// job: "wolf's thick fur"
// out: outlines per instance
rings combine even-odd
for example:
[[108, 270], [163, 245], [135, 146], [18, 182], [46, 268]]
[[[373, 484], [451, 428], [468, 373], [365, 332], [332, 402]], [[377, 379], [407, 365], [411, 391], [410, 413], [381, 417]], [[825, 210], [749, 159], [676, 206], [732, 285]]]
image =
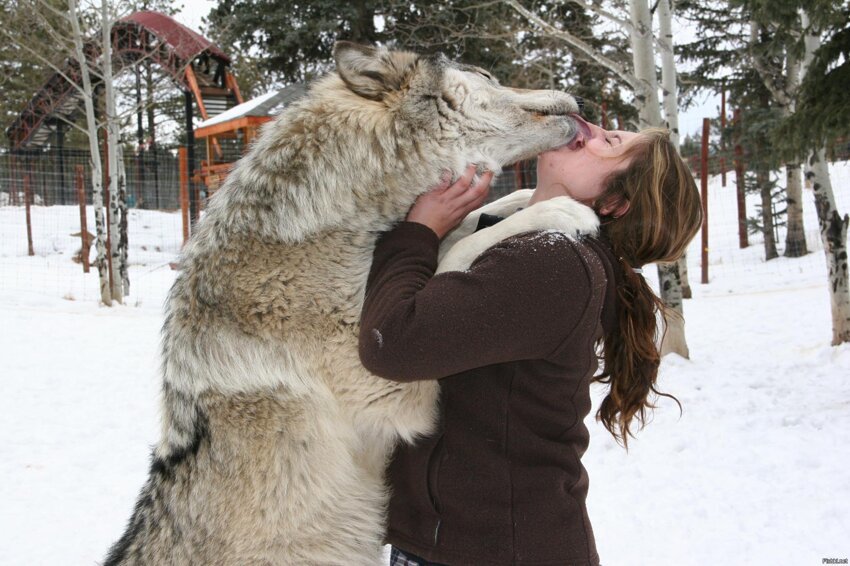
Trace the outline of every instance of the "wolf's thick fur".
[[360, 364], [357, 351], [358, 321], [375, 238], [402, 218], [415, 199], [446, 170], [459, 171], [470, 161], [493, 169], [565, 143], [574, 136], [574, 122], [567, 115], [578, 110], [573, 97], [555, 91], [521, 91], [500, 86], [484, 71], [445, 60], [339, 43], [335, 51], [337, 70], [313, 85], [308, 94], [268, 125], [211, 202], [181, 260], [182, 269], [168, 297], [162, 343], [162, 434], [153, 454], [149, 480], [142, 490], [126, 532], [111, 550], [105, 564], [197, 565], [308, 564], [376, 564], [379, 560], [386, 502], [383, 468], [394, 443], [428, 433], [435, 422], [436, 382], [397, 383], [371, 376]]

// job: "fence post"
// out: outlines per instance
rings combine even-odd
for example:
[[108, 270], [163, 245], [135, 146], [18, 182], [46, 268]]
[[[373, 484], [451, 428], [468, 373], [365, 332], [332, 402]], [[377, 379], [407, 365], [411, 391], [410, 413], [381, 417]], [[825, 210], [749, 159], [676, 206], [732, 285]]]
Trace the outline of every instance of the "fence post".
[[701, 156], [701, 183], [703, 214], [702, 239], [701, 272], [701, 283], [706, 285], [709, 281], [708, 270], [708, 164], [708, 148], [710, 128], [710, 122], [709, 118], [704, 118], [703, 125]]
[[[743, 150], [740, 144], [740, 135], [738, 134], [735, 141], [735, 158], [734, 162], [736, 177], [737, 205], [737, 209], [739, 236], [739, 248], [742, 249], [748, 247], [748, 233], [746, 219], [745, 175], [743, 161]], [[739, 108], [734, 111], [733, 120], [737, 128], [741, 126], [741, 112]]]
[[86, 197], [84, 185], [84, 169], [82, 165], [76, 165], [75, 170], [75, 178], [76, 188], [80, 212], [81, 238], [82, 243], [81, 252], [81, 258], [84, 273], [89, 273], [90, 269], [89, 258], [90, 242], [88, 236], [86, 210]]
[[183, 243], [185, 245], [189, 238], [190, 232], [189, 190], [188, 155], [188, 151], [186, 147], [180, 147], [178, 150], [180, 183], [180, 203], [182, 215]]
[[13, 206], [18, 206], [18, 197], [19, 187], [17, 182], [18, 176], [18, 166], [15, 152], [13, 151], [10, 156], [10, 204]]
[[523, 163], [524, 162], [520, 161], [514, 164], [514, 170], [515, 190], [520, 190], [524, 188], [524, 180]]
[[23, 183], [24, 181], [24, 196], [27, 232], [28, 248], [28, 256], [35, 256], [34, 252], [31, 219], [31, 205], [32, 195], [30, 183], [31, 181], [29, 171], [24, 176]]

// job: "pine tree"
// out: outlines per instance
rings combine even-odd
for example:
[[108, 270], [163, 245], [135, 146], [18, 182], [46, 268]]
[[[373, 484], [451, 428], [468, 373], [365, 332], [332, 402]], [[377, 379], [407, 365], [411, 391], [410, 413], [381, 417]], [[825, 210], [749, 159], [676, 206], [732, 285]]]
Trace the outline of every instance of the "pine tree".
[[[780, 155], [788, 164], [805, 160], [807, 181], [812, 183], [821, 236], [828, 267], [834, 343], [850, 342], [850, 285], [847, 262], [847, 233], [850, 217], [837, 211], [826, 161], [826, 147], [837, 138], [850, 134], [850, 106], [846, 102], [846, 91], [850, 78], [850, 7], [826, 0], [734, 0], [727, 4], [720, 2], [691, 2], [686, 0], [689, 10], [702, 31], [700, 38], [685, 49], [698, 65], [692, 83], [703, 88], [719, 78], [717, 71], [725, 66], [732, 69], [731, 81], [744, 112], [745, 132], [755, 144], [756, 171], [777, 167], [775, 160]], [[767, 88], [773, 101], [764, 105], [758, 88]], [[798, 65], [801, 81], [798, 88], [794, 88], [794, 79], [795, 59]], [[742, 45], [741, 40], [750, 29], [753, 33], [747, 45]], [[738, 55], [743, 52], [750, 55], [742, 61]], [[780, 99], [786, 94], [792, 104]], [[761, 84], [752, 79], [755, 72]]]
[[[759, 192], [764, 210], [772, 192], [768, 185], [770, 171], [784, 165], [787, 172], [787, 182], [782, 194], [788, 213], [784, 255], [795, 257], [807, 253], [802, 215], [802, 187], [799, 158], [790, 157], [783, 162], [778, 161], [774, 133], [781, 123], [782, 118], [793, 114], [799, 75], [799, 52], [794, 48], [793, 27], [798, 20], [793, 10], [771, 9], [774, 4], [735, 0], [706, 2], [686, 1], [681, 5], [689, 19], [700, 28], [699, 38], [681, 48], [683, 57], [696, 65], [685, 79], [691, 95], [702, 90], [727, 90], [733, 104], [742, 110], [742, 122], [735, 132], [748, 152], [745, 159], [746, 167], [756, 172], [755, 179], [763, 184]], [[763, 226], [766, 259], [778, 257], [773, 226]], [[761, 222], [772, 223], [772, 216], [766, 212]], [[787, 28], [779, 26], [776, 20], [781, 20]]]
[[255, 60], [264, 71], [272, 73], [277, 80], [287, 83], [304, 82], [329, 69], [333, 45], [336, 40], [344, 39], [362, 43], [374, 43], [387, 39], [387, 34], [376, 30], [375, 16], [381, 14], [376, 3], [359, 0], [341, 3], [334, 0], [315, 0], [307, 3], [288, 0], [221, 0], [206, 19], [209, 27], [221, 30], [215, 37], [225, 45], [238, 45], [241, 51], [261, 53], [262, 57]]

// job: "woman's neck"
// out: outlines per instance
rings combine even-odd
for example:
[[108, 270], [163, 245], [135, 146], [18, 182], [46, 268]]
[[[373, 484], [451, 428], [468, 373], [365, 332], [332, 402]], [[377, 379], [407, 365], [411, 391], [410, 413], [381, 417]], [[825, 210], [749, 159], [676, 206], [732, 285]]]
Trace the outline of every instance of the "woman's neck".
[[[537, 186], [534, 191], [528, 203], [529, 206], [541, 201], [563, 196], [570, 196], [566, 186], [559, 183], [555, 183], [549, 185]], [[579, 201], [588, 206], [592, 206], [592, 203]]]

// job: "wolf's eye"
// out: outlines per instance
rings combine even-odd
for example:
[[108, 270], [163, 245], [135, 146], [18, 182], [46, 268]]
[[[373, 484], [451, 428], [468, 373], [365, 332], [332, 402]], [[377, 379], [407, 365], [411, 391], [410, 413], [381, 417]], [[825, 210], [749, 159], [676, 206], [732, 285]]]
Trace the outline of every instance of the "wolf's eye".
[[489, 73], [485, 71], [481, 70], [478, 73], [488, 80], [491, 81], [493, 80], [493, 76]]

